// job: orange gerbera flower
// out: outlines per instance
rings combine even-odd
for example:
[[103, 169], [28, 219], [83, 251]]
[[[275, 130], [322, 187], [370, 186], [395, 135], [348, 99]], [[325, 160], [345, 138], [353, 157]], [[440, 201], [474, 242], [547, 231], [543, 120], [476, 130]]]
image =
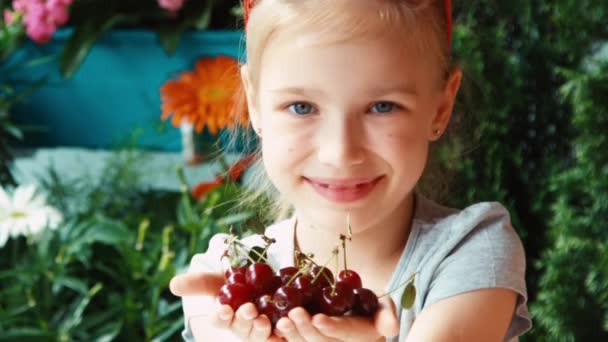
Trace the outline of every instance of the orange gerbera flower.
[[172, 115], [172, 124], [178, 128], [182, 121], [191, 122], [194, 126], [196, 131], [201, 132], [206, 125], [210, 133], [215, 135], [220, 129], [233, 126], [234, 121], [231, 115], [235, 100], [235, 94], [239, 86], [238, 63], [234, 58], [223, 56], [212, 58], [205, 57], [197, 61], [194, 70], [182, 73], [178, 79], [168, 81], [160, 88], [162, 104], [162, 120], [166, 120]]

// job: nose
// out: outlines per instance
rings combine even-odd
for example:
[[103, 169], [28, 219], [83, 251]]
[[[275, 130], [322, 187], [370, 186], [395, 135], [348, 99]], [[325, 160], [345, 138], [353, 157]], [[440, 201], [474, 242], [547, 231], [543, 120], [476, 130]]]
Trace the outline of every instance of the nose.
[[344, 169], [361, 164], [365, 161], [366, 155], [364, 145], [365, 138], [363, 126], [360, 118], [355, 118], [342, 115], [328, 115], [323, 119], [318, 131], [317, 151], [319, 162], [337, 169]]

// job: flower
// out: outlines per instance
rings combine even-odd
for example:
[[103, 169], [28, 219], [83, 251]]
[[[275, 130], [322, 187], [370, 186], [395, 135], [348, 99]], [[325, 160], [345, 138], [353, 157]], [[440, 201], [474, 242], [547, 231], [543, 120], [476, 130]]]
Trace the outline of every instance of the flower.
[[191, 191], [191, 196], [196, 199], [201, 200], [210, 192], [216, 188], [221, 187], [224, 183], [224, 182], [221, 178], [217, 177], [214, 181], [208, 182], [202, 182], [196, 185]]
[[38, 236], [45, 228], [56, 229], [63, 219], [62, 214], [55, 208], [46, 204], [46, 198], [40, 194], [36, 194], [36, 185], [23, 185], [16, 188], [12, 194], [12, 196], [0, 186], [0, 247], [4, 246], [9, 237], [14, 238], [20, 236]]
[[202, 200], [212, 190], [230, 182], [241, 182], [243, 174], [246, 170], [255, 160], [255, 154], [251, 154], [247, 155], [234, 163], [233, 165], [229, 166], [225, 173], [221, 173], [216, 175], [214, 180], [209, 182], [202, 182], [196, 185], [191, 191], [191, 196], [198, 200]]
[[73, 0], [16, 0], [12, 3], [15, 12], [5, 12], [5, 17], [10, 20], [5, 21], [12, 24], [15, 13], [20, 13], [24, 15], [24, 23], [27, 35], [33, 40], [40, 44], [45, 44], [51, 39], [58, 27], [66, 24], [69, 18], [68, 9]]
[[167, 81], [160, 89], [162, 102], [162, 119], [165, 120], [173, 114], [172, 123], [177, 128], [183, 121], [193, 123], [196, 132], [201, 132], [206, 125], [211, 133], [215, 135], [220, 129], [231, 126], [235, 123], [230, 115], [240, 80], [237, 73], [238, 63], [234, 58], [223, 56], [212, 58], [206, 57], [197, 61], [194, 71], [182, 73], [178, 79]]
[[15, 12], [8, 9], [5, 9], [3, 15], [4, 23], [5, 21], [6, 25], [12, 25], [16, 20], [16, 14]]
[[171, 12], [176, 12], [180, 10], [183, 5], [185, 1], [186, 0], [157, 0], [159, 7], [163, 8]]

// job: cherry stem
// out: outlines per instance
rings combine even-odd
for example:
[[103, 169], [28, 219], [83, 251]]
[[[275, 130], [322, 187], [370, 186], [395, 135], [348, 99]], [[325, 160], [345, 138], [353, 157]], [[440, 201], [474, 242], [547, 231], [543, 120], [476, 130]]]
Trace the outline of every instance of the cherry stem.
[[301, 257], [306, 260], [310, 262], [311, 264], [319, 266], [318, 265], [312, 258], [313, 256], [312, 254], [308, 255], [303, 253], [300, 251], [296, 250], [297, 256], [298, 258]]
[[392, 293], [404, 286], [407, 285], [408, 285], [414, 281], [416, 276], [416, 273], [414, 273], [404, 282], [403, 282], [396, 287], [390, 290], [386, 293], [381, 295], [377, 297], [380, 298], [387, 296]]
[[342, 245], [343, 250], [344, 266], [345, 273], [347, 273], [348, 268], [347, 267], [346, 247], [346, 236], [342, 234], [341, 233], [340, 237]]
[[288, 281], [285, 286], [289, 286], [292, 282], [294, 280], [307, 269], [305, 268], [298, 268], [298, 270]]
[[338, 248], [336, 246], [332, 252], [332, 257], [329, 258], [326, 263], [322, 266], [321, 265], [321, 270], [316, 274], [311, 282], [311, 284], [314, 284], [320, 275], [323, 274], [323, 275], [327, 281], [328, 281], [331, 285], [332, 281], [323, 271], [328, 267], [326, 267], [332, 260], [332, 259], [336, 258], [337, 261]]
[[251, 256], [248, 254], [252, 252], [259, 257], [259, 260], [263, 260], [264, 262], [268, 263], [268, 261], [266, 257], [264, 257], [263, 253], [261, 254], [254, 248], [249, 248], [241, 242], [235, 239], [234, 244], [236, 248], [237, 246], [242, 249], [240, 250], [246, 252], [247, 258], [247, 260], [251, 262], [253, 264], [257, 262], [253, 259], [252, 260]]
[[[263, 257], [263, 255], [267, 254], [268, 251], [271, 245], [277, 241], [273, 238], [270, 238], [265, 235], [262, 235], [262, 239], [265, 241], [266, 245], [263, 252], [261, 258], [263, 258], [267, 263], [267, 259]], [[253, 248], [252, 250], [257, 254]]]

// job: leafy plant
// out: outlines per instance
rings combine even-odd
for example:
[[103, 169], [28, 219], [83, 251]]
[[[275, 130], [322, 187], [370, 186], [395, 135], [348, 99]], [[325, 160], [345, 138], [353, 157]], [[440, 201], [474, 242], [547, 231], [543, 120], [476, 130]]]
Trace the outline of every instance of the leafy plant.
[[[223, 1], [215, 0], [206, 0], [202, 1], [188, 0], [172, 3], [179, 3], [178, 7], [168, 8], [164, 1], [152, 0], [65, 0], [65, 6], [69, 6], [69, 20], [67, 24], [69, 31], [69, 37], [62, 50], [60, 60], [60, 74], [65, 78], [71, 77], [77, 70], [99, 38], [108, 31], [117, 27], [126, 28], [144, 28], [156, 31], [159, 43], [168, 54], [173, 53], [178, 46], [181, 35], [188, 30], [220, 29], [233, 28], [237, 27], [237, 20], [233, 13], [240, 4], [238, 0]], [[17, 23], [6, 25], [5, 30], [20, 30], [19, 33], [27, 33], [31, 38], [40, 43], [46, 43], [50, 38], [56, 27], [41, 32], [34, 29], [23, 29], [23, 25], [30, 24], [24, 17], [28, 16], [27, 10], [23, 14], [16, 7], [22, 7], [27, 5], [16, 6], [17, 2], [27, 3], [27, 0], [14, 0], [10, 2], [13, 6]], [[66, 25], [63, 14], [56, 14], [60, 19], [54, 20], [58, 26]], [[5, 44], [10, 45], [13, 40], [7, 40]], [[1, 56], [6, 57], [12, 49]], [[48, 12], [49, 18], [55, 12]]]
[[171, 295], [168, 290], [168, 283], [175, 273], [186, 268], [193, 254], [206, 250], [209, 238], [216, 232], [228, 231], [230, 225], [247, 232], [245, 223], [254, 213], [244, 211], [234, 212], [235, 200], [243, 191], [238, 183], [229, 182], [213, 190], [200, 200], [191, 199], [187, 184], [182, 183], [182, 192], [164, 192], [142, 189], [137, 180], [141, 174], [142, 157], [138, 152], [122, 151], [109, 160], [101, 180], [78, 179], [67, 181], [61, 178], [58, 170], [51, 169], [42, 182], [49, 195], [47, 201], [63, 211], [66, 221], [54, 231], [47, 230], [37, 239], [12, 239], [0, 251], [0, 320], [0, 340], [31, 339], [61, 341], [107, 341], [111, 340], [164, 341], [177, 339], [183, 323], [180, 299]]

